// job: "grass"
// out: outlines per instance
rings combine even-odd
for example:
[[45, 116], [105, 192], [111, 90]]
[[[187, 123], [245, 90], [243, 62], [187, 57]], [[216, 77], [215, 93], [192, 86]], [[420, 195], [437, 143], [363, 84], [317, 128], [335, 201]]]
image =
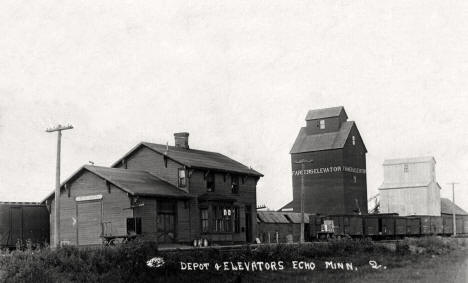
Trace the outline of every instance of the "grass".
[[[399, 243], [394, 251], [369, 241], [338, 240], [327, 243], [312, 243], [301, 245], [266, 245], [258, 247], [246, 247], [242, 250], [224, 251], [213, 249], [178, 251], [158, 251], [156, 246], [152, 243], [136, 242], [115, 247], [104, 247], [89, 249], [70, 247], [61, 248], [56, 250], [44, 249], [35, 250], [29, 247], [25, 250], [1, 254], [0, 262], [0, 280], [8, 282], [180, 282], [454, 282], [457, 270], [468, 257], [464, 245], [453, 240], [431, 237], [432, 238], [409, 239]], [[283, 262], [285, 269], [280, 271], [217, 271], [212, 267], [217, 263], [222, 265], [224, 261], [233, 262]], [[181, 271], [180, 262], [209, 263], [211, 268], [207, 271]], [[332, 270], [326, 267], [326, 261], [350, 263], [358, 270]], [[292, 261], [315, 262], [315, 270], [300, 270], [292, 268]], [[163, 258], [165, 263], [162, 267], [154, 268], [146, 266], [146, 260], [156, 256]], [[368, 262], [372, 260], [382, 267], [375, 269]]]

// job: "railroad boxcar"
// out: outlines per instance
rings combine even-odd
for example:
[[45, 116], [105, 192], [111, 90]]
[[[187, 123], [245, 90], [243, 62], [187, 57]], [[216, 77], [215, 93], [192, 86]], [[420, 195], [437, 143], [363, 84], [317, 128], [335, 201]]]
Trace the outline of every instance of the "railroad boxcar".
[[379, 218], [378, 216], [370, 215], [367, 215], [363, 216], [363, 224], [364, 236], [367, 237], [374, 238], [379, 236]]
[[420, 220], [421, 228], [421, 234], [424, 235], [430, 235], [432, 234], [431, 227], [431, 216], [419, 216]]
[[463, 220], [463, 234], [468, 234], [468, 215], [465, 215], [461, 216]]
[[376, 238], [394, 238], [397, 232], [396, 221], [398, 218], [397, 214], [391, 213], [386, 214], [372, 214], [360, 216], [363, 218], [363, 228], [365, 237]]
[[356, 215], [332, 215], [322, 218], [324, 219], [333, 221], [334, 232], [335, 236], [363, 237], [363, 231], [363, 220], [362, 216]]
[[421, 226], [420, 231], [421, 235], [425, 236], [430, 235], [438, 235], [443, 234], [443, 224], [442, 217], [440, 216], [428, 216], [424, 215], [426, 216], [412, 216], [413, 218], [415, 217], [420, 218], [420, 222]]
[[48, 243], [49, 239], [49, 213], [46, 206], [38, 203], [12, 202], [0, 202], [0, 246], [3, 248], [13, 248], [19, 243], [24, 244], [29, 240], [32, 244], [37, 245]]
[[456, 230], [457, 234], [463, 234], [464, 228], [463, 226], [464, 222], [464, 221], [461, 215], [457, 215], [456, 218]]
[[431, 234], [438, 235], [444, 234], [443, 233], [443, 220], [441, 216], [431, 216]]
[[399, 217], [399, 216], [394, 218], [395, 220], [395, 236], [400, 238], [405, 236], [406, 234], [406, 218], [404, 217]]
[[346, 234], [352, 237], [362, 237], [363, 235], [363, 218], [359, 216], [355, 215], [351, 215], [346, 217], [344, 222], [345, 226], [345, 230]]
[[441, 233], [445, 235], [449, 235], [453, 234], [453, 222], [452, 215], [442, 215], [443, 225], [443, 233]]
[[381, 226], [381, 235], [385, 238], [394, 238], [396, 234], [395, 228], [396, 216], [390, 215], [382, 215], [379, 219], [379, 226]]
[[406, 217], [406, 235], [409, 236], [417, 236], [421, 234], [421, 218], [419, 217]]

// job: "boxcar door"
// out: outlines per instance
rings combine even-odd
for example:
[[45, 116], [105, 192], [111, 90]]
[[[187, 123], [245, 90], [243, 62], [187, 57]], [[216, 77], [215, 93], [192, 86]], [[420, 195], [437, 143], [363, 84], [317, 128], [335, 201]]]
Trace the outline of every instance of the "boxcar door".
[[158, 201], [157, 206], [157, 235], [158, 243], [174, 243], [176, 236], [175, 226], [176, 220], [176, 201], [163, 200], [165, 201]]
[[8, 243], [8, 246], [15, 246], [18, 240], [19, 241], [23, 242], [23, 225], [22, 208], [20, 207], [11, 207], [10, 210], [10, 215], [11, 219], [10, 224], [10, 235]]

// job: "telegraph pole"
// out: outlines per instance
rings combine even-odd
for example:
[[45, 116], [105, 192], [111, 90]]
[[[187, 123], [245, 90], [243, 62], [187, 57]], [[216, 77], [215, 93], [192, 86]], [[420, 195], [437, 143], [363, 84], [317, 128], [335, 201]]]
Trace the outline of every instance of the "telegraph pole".
[[300, 205], [301, 213], [301, 220], [300, 231], [301, 229], [300, 236], [300, 243], [304, 243], [304, 196], [304, 186], [305, 188], [304, 180], [304, 176], [305, 164], [307, 163], [311, 163], [314, 161], [312, 160], [307, 160], [303, 159], [295, 162], [297, 164], [301, 164], [301, 172], [301, 197], [300, 195], [301, 201]]
[[73, 129], [72, 125], [63, 126], [59, 124], [57, 127], [51, 128], [46, 129], [46, 132], [57, 132], [57, 148], [56, 171], [56, 179], [55, 194], [54, 217], [54, 241], [52, 247], [56, 248], [60, 246], [60, 228], [59, 230], [60, 224], [60, 163], [61, 143], [61, 139], [62, 131], [66, 130]]
[[451, 182], [453, 183], [448, 183], [452, 185], [452, 205], [453, 223], [453, 236], [456, 236], [456, 222], [455, 205], [455, 196], [454, 189], [456, 184], [458, 184], [459, 183]]

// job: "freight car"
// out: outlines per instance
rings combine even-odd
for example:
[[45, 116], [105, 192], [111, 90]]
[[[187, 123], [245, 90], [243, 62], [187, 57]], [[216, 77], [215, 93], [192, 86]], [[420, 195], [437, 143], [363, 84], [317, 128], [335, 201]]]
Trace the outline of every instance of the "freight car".
[[13, 248], [19, 243], [24, 245], [29, 240], [34, 245], [41, 245], [47, 243], [49, 240], [49, 213], [46, 206], [38, 203], [24, 202], [0, 202], [0, 248]]
[[[316, 239], [333, 236], [334, 237], [370, 238], [375, 240], [382, 239], [393, 239], [407, 237], [412, 237], [434, 235], [439, 235], [448, 236], [453, 234], [453, 215], [431, 216], [409, 216], [403, 217], [396, 214], [370, 214], [366, 215], [339, 215], [319, 216], [309, 215], [309, 232], [311, 239]], [[457, 234], [464, 235], [468, 235], [468, 215], [457, 215], [456, 220], [456, 224]]]

